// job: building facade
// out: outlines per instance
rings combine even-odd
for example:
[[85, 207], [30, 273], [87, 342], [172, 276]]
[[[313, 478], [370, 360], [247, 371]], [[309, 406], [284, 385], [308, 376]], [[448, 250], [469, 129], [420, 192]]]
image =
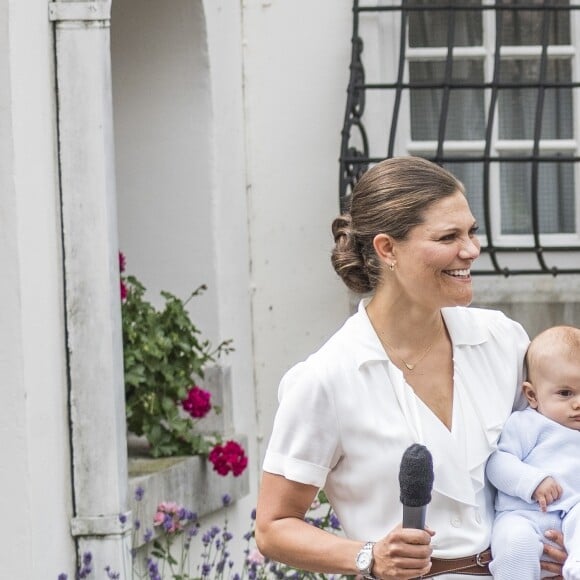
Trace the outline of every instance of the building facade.
[[[0, 251], [3, 315], [0, 327], [1, 427], [4, 439], [1, 478], [5, 577], [38, 580], [73, 571], [79, 553], [91, 548], [99, 566], [106, 561], [125, 574], [129, 529], [118, 522], [131, 508], [124, 419], [117, 251], [126, 254], [128, 271], [143, 281], [153, 302], [164, 289], [182, 297], [203, 283], [209, 291], [189, 305], [193, 319], [214, 343], [232, 337], [236, 350], [229, 355], [234, 429], [247, 437], [250, 460], [248, 495], [241, 494], [232, 511], [233, 527], [243, 532], [257, 495], [261, 461], [277, 404], [277, 385], [284, 372], [327, 339], [349, 314], [355, 302], [331, 270], [331, 221], [339, 213], [344, 154], [341, 150], [352, 58], [353, 12], [352, 0], [173, 0], [169, 3], [143, 0], [61, 2], [4, 0], [0, 5]], [[468, 100], [451, 104], [449, 132], [440, 139], [443, 96], [437, 71], [447, 63], [448, 29], [442, 19], [429, 36], [416, 21], [402, 81], [429, 84], [404, 100], [391, 154], [456, 155], [465, 150], [486, 159], [503, 154], [554, 152], [569, 158], [558, 174], [544, 173], [538, 184], [562, 183], [563, 212], [541, 223], [542, 245], [556, 235], [558, 242], [574, 248], [580, 226], [577, 169], [577, 88], [544, 97], [551, 105], [548, 141], [535, 137], [527, 118], [509, 123], [502, 138], [485, 141], [491, 85], [479, 92], [478, 84], [493, 82], [492, 12], [484, 10], [481, 28], [460, 24], [463, 42], [452, 54], [463, 60], [458, 69], [473, 86]], [[530, 334], [557, 322], [580, 324], [579, 275], [541, 273], [524, 275], [482, 275], [475, 280], [477, 305], [498, 306], [522, 322]], [[495, 244], [518, 244], [513, 236], [533, 236], [532, 214], [514, 209], [528, 198], [523, 188], [531, 176], [490, 169], [489, 226]], [[501, 54], [510, 61], [509, 79], [533, 76], [532, 58], [557, 59], [556, 82], [578, 82], [576, 11], [571, 11], [546, 45], [516, 44]], [[366, 14], [364, 65], [368, 82], [384, 83], [400, 62], [393, 57], [401, 37], [401, 13], [394, 17]], [[390, 114], [369, 96], [363, 119], [378, 158], [388, 156]], [[486, 201], [478, 167], [451, 159], [484, 215]], [[558, 267], [579, 268], [579, 254], [567, 250]], [[510, 117], [519, 97], [513, 93], [500, 111]], [[497, 196], [497, 188], [516, 183], [512, 198]]]

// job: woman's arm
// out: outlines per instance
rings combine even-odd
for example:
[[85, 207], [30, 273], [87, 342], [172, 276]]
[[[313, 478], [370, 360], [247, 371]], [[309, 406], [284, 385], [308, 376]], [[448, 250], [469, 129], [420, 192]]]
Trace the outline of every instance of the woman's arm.
[[[324, 573], [357, 574], [355, 563], [356, 555], [367, 539], [353, 540], [329, 533], [305, 522], [304, 517], [318, 491], [316, 487], [291, 481], [279, 475], [264, 473], [258, 500], [256, 526], [256, 542], [261, 553], [276, 561], [282, 562], [299, 569]], [[376, 544], [373, 551], [375, 560], [373, 574], [378, 577], [405, 580], [423, 575], [430, 569], [430, 534], [421, 530], [403, 529], [399, 526]]]

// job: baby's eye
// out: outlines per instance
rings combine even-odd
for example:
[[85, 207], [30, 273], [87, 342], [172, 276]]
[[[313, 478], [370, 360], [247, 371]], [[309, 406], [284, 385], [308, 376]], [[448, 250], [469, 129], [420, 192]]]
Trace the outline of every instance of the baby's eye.
[[573, 394], [571, 390], [569, 389], [560, 389], [562, 390], [558, 391], [558, 394], [563, 397], [569, 397]]

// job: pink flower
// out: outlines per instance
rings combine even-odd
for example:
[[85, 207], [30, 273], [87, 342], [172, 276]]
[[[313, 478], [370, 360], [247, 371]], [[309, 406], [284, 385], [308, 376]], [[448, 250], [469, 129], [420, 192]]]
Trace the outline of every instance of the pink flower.
[[121, 252], [119, 252], [119, 268], [120, 272], [124, 272], [125, 271], [126, 263], [126, 259], [123, 253]]
[[185, 526], [192, 522], [197, 516], [189, 510], [187, 510], [175, 502], [161, 502], [158, 506], [153, 519], [153, 523], [154, 527], [161, 527], [167, 534], [174, 534], [183, 530]]
[[265, 558], [261, 552], [256, 548], [254, 548], [248, 555], [247, 559], [248, 563], [253, 564], [260, 565], [264, 563]]
[[237, 442], [230, 440], [224, 445], [217, 444], [209, 454], [208, 459], [213, 465], [214, 470], [224, 477], [231, 471], [235, 477], [239, 476], [247, 466], [248, 460], [242, 447]]
[[211, 393], [200, 388], [195, 385], [188, 391], [187, 397], [182, 402], [182, 408], [194, 418], [203, 418], [211, 409]]
[[158, 510], [170, 514], [175, 514], [181, 509], [179, 505], [175, 502], [161, 502], [158, 507]]

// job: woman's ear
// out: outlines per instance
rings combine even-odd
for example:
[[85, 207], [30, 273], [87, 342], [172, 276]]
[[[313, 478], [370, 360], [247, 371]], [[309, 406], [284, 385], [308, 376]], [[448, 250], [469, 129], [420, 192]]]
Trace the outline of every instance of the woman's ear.
[[390, 266], [396, 262], [394, 247], [394, 241], [390, 235], [382, 233], [376, 235], [373, 240], [373, 246], [376, 253], [380, 260]]
[[538, 401], [537, 398], [536, 393], [531, 382], [525, 381], [522, 386], [522, 390], [529, 404], [533, 409], [537, 409], [538, 405]]

